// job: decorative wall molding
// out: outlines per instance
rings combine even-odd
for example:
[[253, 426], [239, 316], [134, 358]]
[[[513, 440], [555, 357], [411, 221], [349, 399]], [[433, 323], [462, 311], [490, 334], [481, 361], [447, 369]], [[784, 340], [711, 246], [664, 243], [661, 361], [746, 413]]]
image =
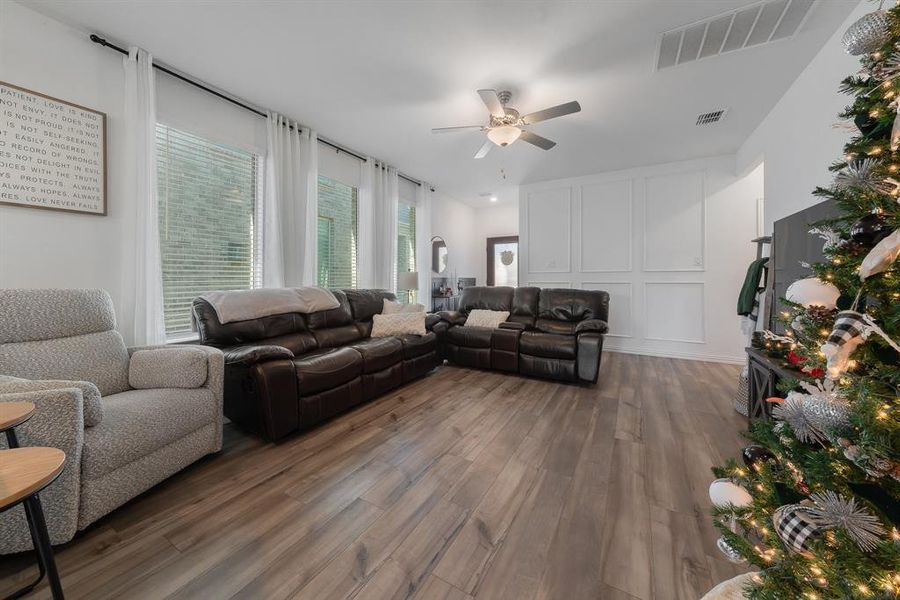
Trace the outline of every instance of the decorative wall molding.
[[[530, 242], [527, 247], [528, 257], [528, 273], [569, 273], [572, 269], [572, 186], [559, 187], [530, 193], [525, 204], [526, 230]], [[535, 254], [537, 250], [535, 241], [543, 237], [537, 233], [545, 234], [554, 225], [564, 225], [564, 240], [557, 237], [563, 233], [562, 226], [559, 231], [549, 233], [552, 240], [548, 245], [565, 249], [564, 258], [564, 265], [556, 265], [556, 259], [535, 261]], [[536, 219], [534, 213], [537, 208], [546, 209], [548, 204], [556, 200], [561, 205], [540, 214]], [[561, 193], [559, 197], [541, 200], [540, 196], [548, 196]], [[559, 223], [553, 223], [554, 219], [558, 219]], [[540, 233], [533, 228], [540, 228]], [[545, 265], [540, 267], [540, 262]]]
[[[603, 182], [581, 185], [579, 189], [580, 193], [579, 246], [580, 272], [589, 273], [600, 273], [631, 272], [633, 268], [633, 247], [634, 224], [633, 216], [634, 208], [633, 193], [634, 179], [624, 179], [616, 181]], [[625, 239], [609, 244], [619, 249], [618, 253], [600, 252], [591, 252], [589, 240], [605, 241], [607, 233], [615, 236], [616, 232], [623, 234]], [[607, 257], [621, 256], [624, 260], [620, 268], [590, 268], [591, 254]], [[607, 197], [601, 197], [599, 210], [599, 218], [593, 218], [587, 207], [595, 202], [586, 200], [589, 188], [600, 188], [601, 194], [605, 191], [611, 194]], [[622, 211], [621, 218], [616, 222], [612, 219], [617, 209]], [[601, 230], [594, 230], [586, 229], [600, 224]], [[606, 202], [607, 198], [612, 198], [614, 202]]]
[[[645, 332], [644, 339], [649, 340], [698, 344], [706, 344], [705, 319], [705, 281], [644, 281], [644, 318]], [[651, 328], [667, 318], [671, 324], [685, 324], [690, 325], [689, 329], [698, 333], [698, 337], [694, 338], [678, 336], [679, 335], [668, 336], [651, 333]], [[672, 286], [690, 287], [699, 291], [699, 305], [694, 307], [680, 307], [673, 295]], [[651, 305], [650, 290], [656, 287], [670, 286], [670, 290], [659, 303], [660, 313], [651, 315], [651, 309], [656, 307]], [[688, 323], [685, 319], [686, 309], [697, 309], [700, 318], [694, 323]]]
[[[706, 172], [701, 170], [650, 176], [643, 178], [644, 188], [644, 214], [642, 222], [642, 269], [646, 272], [697, 272], [705, 270], [706, 232]], [[653, 265], [649, 245], [653, 241], [650, 230], [651, 218], [658, 218], [670, 228], [672, 237], [660, 255], [669, 258], [676, 258], [680, 246], [696, 245], [686, 263], [669, 265]], [[688, 228], [693, 220], [692, 215], [686, 213], [697, 208], [696, 230], [692, 232]], [[669, 180], [659, 184], [661, 198], [655, 198], [655, 184], [663, 180]], [[680, 211], [671, 209], [682, 206]], [[679, 198], [679, 193], [684, 194], [684, 198]], [[653, 206], [658, 200], [659, 206]]]

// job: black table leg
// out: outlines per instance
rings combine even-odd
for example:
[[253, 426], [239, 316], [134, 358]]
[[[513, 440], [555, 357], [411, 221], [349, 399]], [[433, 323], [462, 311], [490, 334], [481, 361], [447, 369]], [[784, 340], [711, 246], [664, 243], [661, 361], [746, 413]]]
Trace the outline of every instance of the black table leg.
[[62, 600], [64, 597], [55, 562], [46, 524], [38, 495], [35, 494], [24, 500], [23, 504], [31, 532], [34, 546], [38, 556], [40, 575], [35, 584], [41, 579], [46, 571], [53, 599]]
[[19, 446], [18, 442], [17, 437], [13, 428], [11, 428], [5, 431], [8, 443], [8, 447], [12, 449], [13, 448], [18, 448]]

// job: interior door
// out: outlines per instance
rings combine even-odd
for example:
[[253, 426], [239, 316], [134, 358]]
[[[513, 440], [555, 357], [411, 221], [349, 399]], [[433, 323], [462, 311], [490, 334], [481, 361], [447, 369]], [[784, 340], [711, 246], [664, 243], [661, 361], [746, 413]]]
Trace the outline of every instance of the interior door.
[[487, 286], [509, 286], [516, 287], [518, 283], [518, 236], [499, 237], [487, 238]]

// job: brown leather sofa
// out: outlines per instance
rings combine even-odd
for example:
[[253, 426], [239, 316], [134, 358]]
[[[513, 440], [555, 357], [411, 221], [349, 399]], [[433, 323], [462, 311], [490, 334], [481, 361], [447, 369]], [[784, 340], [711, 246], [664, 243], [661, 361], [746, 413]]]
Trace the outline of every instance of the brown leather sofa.
[[435, 315], [426, 316], [426, 336], [407, 335], [387, 338], [370, 338], [373, 315], [382, 311], [383, 299], [396, 300], [392, 293], [381, 290], [332, 290], [341, 304], [337, 309], [307, 314], [290, 313], [225, 324], [220, 323], [214, 309], [203, 299], [194, 299], [192, 307], [202, 343], [222, 349], [225, 359], [224, 414], [242, 427], [274, 441], [295, 431], [307, 429], [365, 401], [370, 400], [406, 382], [424, 375], [440, 363], [437, 337], [432, 328], [442, 331], [448, 327]]
[[[449, 361], [464, 366], [498, 370], [563, 381], [597, 383], [604, 335], [607, 331], [609, 296], [607, 292], [575, 289], [542, 289], [534, 287], [470, 287], [463, 291], [457, 311], [446, 311], [438, 313], [446, 327], [437, 328], [444, 355]], [[497, 329], [464, 326], [469, 312], [475, 309], [511, 312], [509, 318]]]

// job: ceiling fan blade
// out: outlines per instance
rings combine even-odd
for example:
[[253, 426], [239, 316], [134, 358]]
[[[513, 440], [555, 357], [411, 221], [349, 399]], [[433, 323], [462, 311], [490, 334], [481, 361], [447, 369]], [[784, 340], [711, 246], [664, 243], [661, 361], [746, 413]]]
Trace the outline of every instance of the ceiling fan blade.
[[474, 126], [461, 126], [453, 127], [433, 128], [431, 133], [447, 133], [460, 131], [473, 130], [481, 130], [485, 129], [484, 126], [478, 125], [477, 126], [473, 125]]
[[484, 157], [491, 149], [494, 144], [490, 140], [486, 140], [484, 144], [478, 151], [474, 156], [475, 159], [480, 159]]
[[576, 101], [570, 102], [525, 115], [521, 119], [524, 124], [530, 124], [547, 120], [579, 112], [581, 108], [580, 104]]
[[534, 145], [544, 150], [549, 150], [554, 147], [557, 143], [548, 139], [523, 129], [519, 139]]
[[496, 90], [492, 89], [479, 89], [477, 92], [487, 107], [491, 115], [498, 118], [501, 118], [505, 116], [505, 111]]

